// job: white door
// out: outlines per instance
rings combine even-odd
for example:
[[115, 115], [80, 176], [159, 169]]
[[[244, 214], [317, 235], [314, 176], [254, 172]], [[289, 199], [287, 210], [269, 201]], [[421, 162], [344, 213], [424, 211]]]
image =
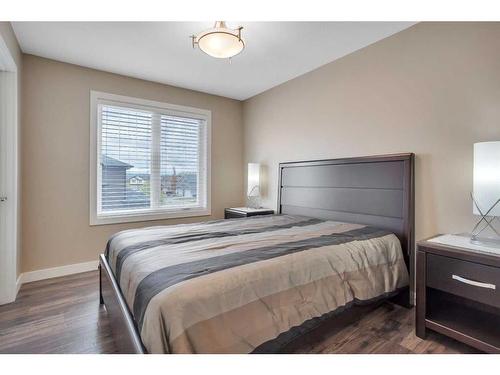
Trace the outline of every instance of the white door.
[[17, 98], [17, 68], [11, 55], [2, 38], [0, 36], [0, 304], [8, 303], [14, 301], [17, 293], [16, 281], [17, 277], [18, 212], [18, 149]]

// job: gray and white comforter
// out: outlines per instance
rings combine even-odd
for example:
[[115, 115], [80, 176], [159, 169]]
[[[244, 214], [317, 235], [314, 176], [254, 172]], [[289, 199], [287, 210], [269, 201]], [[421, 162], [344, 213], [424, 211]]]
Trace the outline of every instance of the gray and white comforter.
[[151, 353], [248, 353], [277, 338], [291, 329], [357, 301], [366, 301], [392, 292], [408, 284], [408, 276], [399, 241], [393, 234], [376, 228], [289, 215], [274, 215], [249, 218], [170, 226], [161, 226], [123, 231], [113, 236], [108, 242], [106, 256], [134, 318], [146, 349]]

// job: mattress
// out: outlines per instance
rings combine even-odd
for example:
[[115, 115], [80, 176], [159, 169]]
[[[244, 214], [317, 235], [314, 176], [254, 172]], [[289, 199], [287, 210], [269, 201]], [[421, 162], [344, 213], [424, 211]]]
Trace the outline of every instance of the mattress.
[[266, 347], [276, 348], [292, 329], [318, 320], [350, 305], [386, 296], [408, 285], [408, 275], [399, 241], [394, 234], [374, 227], [286, 215], [269, 215], [242, 219], [224, 220], [192, 224], [150, 227], [119, 232], [108, 241], [106, 256], [131, 312], [145, 348], [151, 353], [250, 353]]

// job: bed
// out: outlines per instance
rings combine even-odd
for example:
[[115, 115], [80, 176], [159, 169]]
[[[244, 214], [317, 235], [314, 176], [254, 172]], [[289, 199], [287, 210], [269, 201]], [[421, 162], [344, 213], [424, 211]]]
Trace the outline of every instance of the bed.
[[100, 256], [100, 284], [101, 298], [111, 319], [113, 335], [121, 353], [268, 353], [297, 351], [297, 343], [306, 343], [326, 332], [330, 333], [388, 298], [409, 306], [409, 291], [412, 286], [413, 202], [413, 153], [382, 156], [285, 163], [279, 164], [278, 215], [136, 229], [120, 232], [109, 240], [105, 253]]

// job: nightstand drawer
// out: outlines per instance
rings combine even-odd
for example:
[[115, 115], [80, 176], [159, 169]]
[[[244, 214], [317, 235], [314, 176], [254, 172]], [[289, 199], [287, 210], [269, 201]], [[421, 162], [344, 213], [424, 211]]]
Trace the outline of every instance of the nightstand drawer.
[[492, 306], [500, 307], [500, 269], [480, 264], [432, 254], [427, 254], [427, 265], [426, 270], [427, 286]]

